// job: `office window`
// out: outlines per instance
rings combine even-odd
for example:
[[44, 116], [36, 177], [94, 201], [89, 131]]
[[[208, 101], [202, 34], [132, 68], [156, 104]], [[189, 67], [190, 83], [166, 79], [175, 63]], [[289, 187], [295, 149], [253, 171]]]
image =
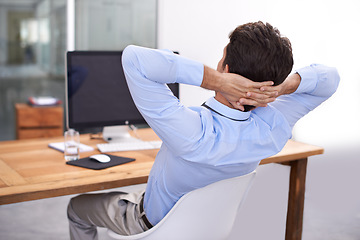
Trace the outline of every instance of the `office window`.
[[121, 50], [130, 44], [134, 44], [149, 47], [156, 47], [156, 0], [101, 0], [97, 1], [75, 0], [75, 50]]
[[[15, 103], [25, 103], [30, 96], [53, 96], [65, 101], [64, 59], [65, 53], [69, 46], [68, 36], [75, 36], [75, 50], [121, 50], [130, 43], [148, 47], [156, 47], [156, 30], [157, 0], [24, 0], [20, 1], [12, 0], [0, 0], [0, 141], [15, 139], [15, 116], [14, 107]], [[74, 3], [75, 9], [75, 23], [70, 23], [68, 16], [69, 3]], [[69, 34], [68, 26], [74, 27], [75, 31]]]
[[7, 0], [0, 0], [0, 134], [0, 140], [10, 140], [15, 139], [15, 116], [14, 107], [15, 103], [25, 103], [32, 96], [53, 96], [62, 99], [64, 98], [64, 53], [66, 49], [67, 28], [66, 7], [67, 0], [25, 0], [21, 1]]

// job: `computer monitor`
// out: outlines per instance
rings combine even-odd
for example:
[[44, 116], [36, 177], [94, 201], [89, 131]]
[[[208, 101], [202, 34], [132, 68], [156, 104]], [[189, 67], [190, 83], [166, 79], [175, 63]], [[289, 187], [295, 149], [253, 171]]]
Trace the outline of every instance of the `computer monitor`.
[[[108, 141], [116, 141], [123, 137], [120, 128], [115, 126], [123, 126], [137, 124], [145, 124], [145, 121], [137, 109], [132, 99], [126, 82], [123, 70], [121, 60], [122, 51], [68, 51], [66, 55], [66, 113], [67, 127], [82, 131], [93, 128], [108, 127], [103, 130], [104, 139]], [[169, 87], [173, 92], [175, 96], [179, 97], [179, 84], [169, 84]], [[126, 127], [126, 134], [128, 130]]]

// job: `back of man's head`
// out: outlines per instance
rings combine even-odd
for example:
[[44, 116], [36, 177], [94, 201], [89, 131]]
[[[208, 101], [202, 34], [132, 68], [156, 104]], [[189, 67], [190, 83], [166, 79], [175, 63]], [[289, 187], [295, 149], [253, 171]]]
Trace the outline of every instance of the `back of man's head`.
[[[292, 70], [293, 62], [292, 48], [289, 39], [281, 35], [278, 29], [274, 28], [268, 23], [265, 24], [260, 21], [239, 26], [229, 35], [230, 41], [226, 48], [226, 56], [223, 63], [223, 68], [227, 64], [231, 73], [236, 73], [257, 82], [269, 81], [273, 81], [275, 86], [282, 83]], [[253, 108], [252, 106], [245, 106], [245, 112]]]

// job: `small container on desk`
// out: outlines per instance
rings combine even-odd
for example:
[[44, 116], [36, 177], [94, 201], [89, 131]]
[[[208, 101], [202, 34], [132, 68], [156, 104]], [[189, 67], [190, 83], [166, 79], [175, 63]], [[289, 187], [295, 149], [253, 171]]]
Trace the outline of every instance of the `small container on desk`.
[[43, 106], [39, 107], [31, 106], [27, 104], [23, 103], [15, 103], [16, 121], [16, 133], [17, 139], [24, 139], [39, 138], [61, 136], [63, 135], [63, 106]]
[[71, 161], [78, 160], [79, 158], [80, 149], [79, 148], [80, 141], [79, 132], [78, 132], [73, 129], [68, 129], [64, 134], [64, 142], [65, 146], [64, 151], [64, 156], [66, 161]]

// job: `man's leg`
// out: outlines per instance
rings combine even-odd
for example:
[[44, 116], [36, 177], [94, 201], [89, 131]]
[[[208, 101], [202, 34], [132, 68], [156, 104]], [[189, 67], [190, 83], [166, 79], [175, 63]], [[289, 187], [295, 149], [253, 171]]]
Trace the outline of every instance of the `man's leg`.
[[[110, 192], [112, 193], [96, 194], [86, 194], [78, 196], [72, 199], [71, 200], [68, 206], [68, 215], [70, 231], [70, 236], [72, 240], [98, 239], [97, 231], [96, 227], [104, 227], [120, 234], [127, 235], [142, 232], [146, 230], [141, 221], [138, 221], [140, 213], [138, 204], [141, 199], [141, 193], [128, 194], [119, 192]], [[134, 201], [128, 201], [130, 195], [131, 195], [130, 199], [137, 199]]]

